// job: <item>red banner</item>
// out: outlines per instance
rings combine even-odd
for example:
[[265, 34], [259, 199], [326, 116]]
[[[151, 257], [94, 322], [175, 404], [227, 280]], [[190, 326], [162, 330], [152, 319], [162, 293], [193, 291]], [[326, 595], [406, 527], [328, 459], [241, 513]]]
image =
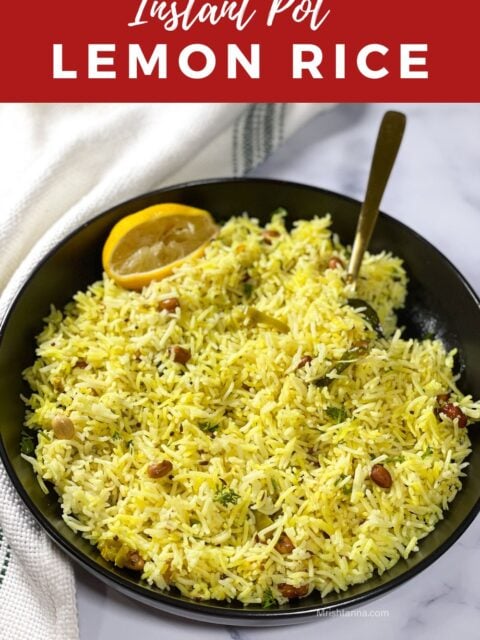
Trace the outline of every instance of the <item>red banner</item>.
[[61, 0], [18, 2], [10, 0], [2, 9], [0, 49], [2, 76], [0, 95], [1, 101], [153, 101], [227, 101], [400, 102], [480, 101], [478, 77], [478, 29], [473, 0], [446, 6], [433, 0], [392, 2], [381, 0], [215, 0], [84, 0], [80, 2]]

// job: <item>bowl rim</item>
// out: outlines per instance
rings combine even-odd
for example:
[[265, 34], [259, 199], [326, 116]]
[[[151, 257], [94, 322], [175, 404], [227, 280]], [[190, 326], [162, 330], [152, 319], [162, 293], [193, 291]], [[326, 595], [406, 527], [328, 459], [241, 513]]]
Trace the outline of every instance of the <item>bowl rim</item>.
[[[364, 593], [351, 596], [345, 591], [346, 597], [337, 602], [321, 604], [298, 606], [293, 610], [279, 608], [275, 609], [228, 609], [211, 601], [198, 601], [176, 598], [165, 592], [151, 590], [140, 583], [133, 583], [99, 565], [66, 540], [35, 505], [15, 472], [5, 449], [0, 430], [0, 458], [17, 493], [42, 529], [67, 555], [89, 573], [108, 585], [112, 585], [122, 593], [165, 612], [199, 621], [219, 624], [252, 626], [256, 624], [264, 626], [305, 622], [319, 616], [319, 612], [330, 612], [358, 606], [381, 596], [420, 573], [446, 552], [461, 536], [472, 523], [480, 511], [480, 494], [473, 507], [459, 525], [438, 548], [400, 575]], [[16, 307], [33, 277], [58, 250], [82, 230], [120, 207], [127, 206], [141, 199], [163, 194], [168, 191], [188, 189], [193, 187], [235, 183], [259, 183], [289, 187], [319, 193], [360, 206], [360, 201], [340, 193], [309, 184], [273, 178], [241, 177], [223, 177], [188, 181], [169, 185], [140, 194], [119, 202], [78, 225], [70, 232], [60, 238], [32, 268], [27, 277], [14, 293], [8, 306], [0, 320], [0, 351], [3, 343], [5, 330]], [[430, 247], [466, 290], [480, 312], [480, 300], [473, 288], [453, 263], [428, 240], [400, 220], [380, 211], [379, 216], [402, 229]]]

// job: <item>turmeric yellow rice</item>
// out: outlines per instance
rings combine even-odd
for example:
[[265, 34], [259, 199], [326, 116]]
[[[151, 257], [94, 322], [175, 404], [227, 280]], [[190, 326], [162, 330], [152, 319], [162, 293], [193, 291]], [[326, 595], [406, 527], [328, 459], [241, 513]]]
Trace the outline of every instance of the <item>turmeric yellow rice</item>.
[[[240, 601], [265, 607], [317, 591], [323, 595], [361, 583], [418, 550], [419, 541], [431, 531], [461, 487], [471, 445], [465, 424], [480, 418], [480, 405], [457, 390], [453, 369], [454, 353], [446, 353], [439, 339], [406, 340], [396, 325], [395, 311], [405, 303], [407, 280], [401, 260], [387, 253], [366, 256], [354, 297], [345, 281], [346, 250], [331, 233], [329, 216], [296, 223], [291, 233], [285, 229], [283, 216], [277, 213], [265, 229], [247, 215], [227, 221], [202, 257], [186, 262], [170, 276], [137, 292], [122, 289], [106, 276], [75, 296], [63, 311], [53, 307], [38, 338], [37, 359], [24, 374], [32, 390], [27, 402], [26, 427], [37, 432], [36, 452], [23, 456], [31, 462], [43, 488], [48, 480], [58, 493], [65, 523], [97, 546], [102, 556], [164, 590], [175, 587], [190, 598]], [[375, 326], [374, 309], [382, 328]]]

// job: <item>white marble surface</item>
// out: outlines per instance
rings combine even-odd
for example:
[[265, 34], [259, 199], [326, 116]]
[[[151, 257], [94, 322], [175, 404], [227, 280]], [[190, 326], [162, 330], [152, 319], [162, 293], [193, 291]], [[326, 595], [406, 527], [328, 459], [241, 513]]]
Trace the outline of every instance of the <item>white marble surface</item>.
[[[480, 294], [480, 105], [383, 105], [379, 104], [357, 105], [341, 105], [312, 121], [253, 174], [314, 184], [361, 199], [364, 191], [374, 139], [382, 113], [392, 106], [406, 112], [408, 117], [406, 136], [383, 203], [383, 209], [427, 237], [453, 262]], [[353, 612], [344, 617], [325, 618], [302, 626], [293, 631], [292, 627], [266, 629], [232, 628], [202, 624], [168, 616], [116, 593], [77, 569], [78, 599], [81, 640], [186, 639], [287, 640], [293, 632], [301, 633], [303, 640], [312, 640], [324, 637], [340, 640], [401, 640], [405, 638], [445, 640], [453, 637], [469, 640], [480, 639], [480, 518], [476, 519], [460, 540], [428, 569], [382, 598], [362, 607], [363, 615]]]

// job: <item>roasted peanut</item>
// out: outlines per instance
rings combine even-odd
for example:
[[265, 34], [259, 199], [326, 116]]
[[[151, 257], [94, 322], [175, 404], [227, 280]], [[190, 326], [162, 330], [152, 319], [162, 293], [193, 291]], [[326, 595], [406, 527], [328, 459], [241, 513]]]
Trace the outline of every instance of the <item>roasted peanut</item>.
[[364, 340], [359, 340], [352, 343], [352, 348], [360, 350], [366, 350], [369, 348], [370, 344], [368, 341]]
[[282, 554], [288, 554], [292, 552], [295, 548], [295, 546], [288, 536], [284, 533], [282, 533], [275, 547], [278, 552]]
[[306, 355], [301, 358], [296, 367], [296, 370], [300, 369], [304, 367], [312, 361], [312, 357], [308, 355]]
[[446, 394], [441, 394], [436, 397], [437, 403], [441, 406], [448, 402], [450, 398], [450, 394], [448, 393], [444, 393]]
[[383, 465], [379, 464], [375, 464], [372, 468], [370, 473], [370, 477], [374, 483], [383, 488], [390, 488], [392, 484], [392, 478], [389, 472]]
[[159, 302], [157, 307], [159, 311], [164, 310], [165, 310], [170, 313], [175, 311], [179, 306], [180, 308], [180, 302], [178, 298], [174, 297], [170, 298], [167, 298]]
[[329, 260], [328, 264], [328, 268], [331, 269], [344, 268], [344, 262], [337, 256], [332, 256]]
[[274, 238], [276, 238], [280, 236], [280, 232], [277, 231], [272, 229], [273, 230], [265, 230], [262, 234], [263, 241], [267, 244], [271, 245]]
[[461, 428], [466, 428], [468, 421], [467, 417], [459, 407], [451, 403], [445, 403], [439, 408], [439, 413], [444, 415], [453, 421], [456, 419], [458, 420], [458, 426]]
[[61, 439], [72, 439], [75, 433], [75, 429], [74, 424], [70, 418], [62, 414], [57, 414], [52, 420], [52, 428], [54, 432], [56, 438]]
[[142, 571], [144, 567], [145, 562], [138, 552], [132, 550], [127, 556], [125, 560], [125, 567], [132, 570], [137, 571]]
[[147, 473], [150, 478], [157, 479], [163, 477], [167, 475], [172, 471], [173, 467], [172, 463], [168, 460], [164, 460], [160, 462], [155, 462], [150, 464], [147, 469]]
[[295, 587], [286, 583], [282, 583], [278, 585], [279, 592], [285, 597], [289, 599], [294, 599], [302, 597], [308, 594], [308, 585], [303, 585], [299, 587]]
[[191, 353], [190, 350], [184, 348], [178, 345], [173, 345], [175, 346], [170, 347], [169, 351], [170, 357], [174, 362], [181, 364], [186, 364], [191, 357]]

